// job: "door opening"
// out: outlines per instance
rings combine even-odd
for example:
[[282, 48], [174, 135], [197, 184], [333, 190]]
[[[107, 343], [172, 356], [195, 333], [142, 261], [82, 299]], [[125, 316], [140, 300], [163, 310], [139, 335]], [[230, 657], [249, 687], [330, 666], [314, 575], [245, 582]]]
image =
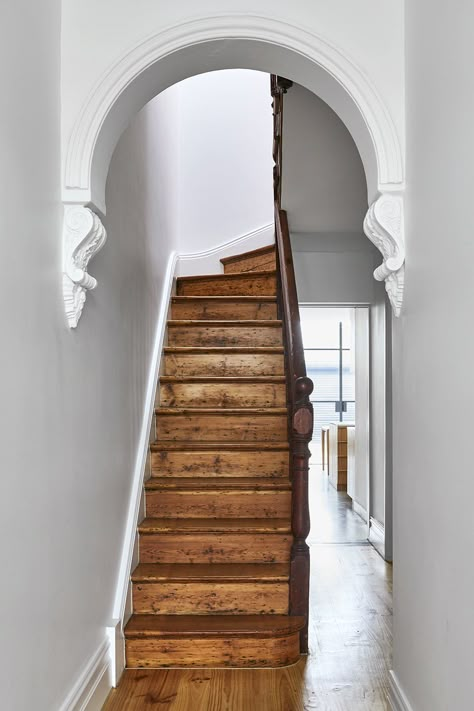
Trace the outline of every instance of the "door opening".
[[307, 372], [315, 385], [312, 397], [314, 412], [314, 431], [311, 449], [309, 502], [312, 522], [309, 543], [354, 543], [367, 541], [368, 535], [369, 459], [369, 307], [333, 307], [299, 306]]

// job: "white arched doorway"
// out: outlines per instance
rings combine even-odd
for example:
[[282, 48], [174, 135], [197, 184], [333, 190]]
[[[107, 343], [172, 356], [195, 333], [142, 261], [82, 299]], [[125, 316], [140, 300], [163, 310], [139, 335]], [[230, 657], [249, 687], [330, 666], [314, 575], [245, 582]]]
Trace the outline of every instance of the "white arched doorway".
[[319, 37], [293, 25], [266, 18], [224, 15], [189, 22], [158, 33], [137, 45], [110, 67], [90, 93], [77, 117], [64, 154], [62, 195], [65, 208], [63, 236], [63, 288], [66, 314], [71, 328], [78, 324], [88, 289], [96, 287], [96, 280], [86, 272], [88, 263], [105, 242], [106, 234], [101, 220], [106, 211], [105, 184], [112, 153], [121, 134], [133, 116], [152, 98], [171, 85], [193, 75], [218, 69], [245, 68], [283, 75], [304, 86], [323, 99], [341, 118], [352, 135], [361, 156], [366, 175], [370, 207], [364, 224], [365, 232], [382, 253], [383, 263], [374, 273], [377, 279], [384, 280], [394, 311], [398, 315], [402, 303], [404, 268], [403, 223], [403, 153], [393, 121], [374, 87], [351, 59]]

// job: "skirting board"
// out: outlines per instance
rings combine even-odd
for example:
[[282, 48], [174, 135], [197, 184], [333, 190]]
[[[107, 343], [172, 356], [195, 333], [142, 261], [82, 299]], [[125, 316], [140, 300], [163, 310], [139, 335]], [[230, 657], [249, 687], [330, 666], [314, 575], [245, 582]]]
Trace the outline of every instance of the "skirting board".
[[353, 511], [361, 517], [366, 524], [367, 522], [367, 512], [365, 508], [354, 499], [352, 501], [352, 505]]
[[109, 640], [105, 639], [82, 672], [65, 700], [58, 711], [100, 711], [103, 706], [112, 686], [110, 678], [110, 659]]
[[178, 259], [177, 276], [189, 276], [205, 274], [214, 274], [222, 272], [221, 258], [235, 255], [243, 252], [252, 250], [269, 245], [274, 243], [274, 224], [271, 223], [222, 243], [208, 250], [200, 252], [180, 254]]
[[389, 671], [389, 692], [388, 699], [392, 711], [414, 711], [401, 687], [398, 679], [396, 675], [393, 671]]
[[385, 534], [384, 525], [374, 518], [370, 516], [369, 540], [370, 542], [380, 555], [385, 559]]

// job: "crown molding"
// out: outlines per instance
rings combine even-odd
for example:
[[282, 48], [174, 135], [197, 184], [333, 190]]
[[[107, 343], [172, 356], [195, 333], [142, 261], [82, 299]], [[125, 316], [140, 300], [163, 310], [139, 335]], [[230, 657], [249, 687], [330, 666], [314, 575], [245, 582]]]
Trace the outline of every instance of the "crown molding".
[[107, 235], [99, 216], [83, 205], [65, 205], [64, 210], [63, 235], [63, 296], [67, 322], [70, 328], [76, 328], [81, 316], [88, 290], [94, 289], [97, 285], [97, 280], [88, 273], [87, 268], [90, 261], [104, 245]]
[[405, 276], [404, 216], [403, 211], [403, 197], [399, 194], [383, 193], [371, 204], [364, 221], [364, 232], [381, 253], [383, 257], [383, 262], [374, 272], [375, 279], [379, 281], [385, 281], [385, 287], [395, 316], [399, 316], [402, 308]]

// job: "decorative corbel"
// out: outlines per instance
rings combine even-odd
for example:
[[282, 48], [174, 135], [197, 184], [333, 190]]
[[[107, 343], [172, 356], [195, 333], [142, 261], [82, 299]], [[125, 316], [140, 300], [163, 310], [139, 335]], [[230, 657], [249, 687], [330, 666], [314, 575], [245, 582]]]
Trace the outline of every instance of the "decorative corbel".
[[98, 215], [83, 205], [66, 205], [64, 209], [63, 242], [63, 294], [67, 321], [70, 328], [75, 328], [79, 321], [86, 298], [86, 291], [97, 287], [97, 281], [87, 271], [88, 263], [102, 247], [107, 239], [106, 231]]
[[385, 281], [385, 287], [395, 315], [399, 317], [403, 299], [405, 250], [403, 232], [403, 198], [399, 195], [384, 193], [370, 206], [364, 221], [364, 231], [367, 236], [379, 250], [383, 257], [383, 262], [374, 272], [375, 279], [379, 281]]

